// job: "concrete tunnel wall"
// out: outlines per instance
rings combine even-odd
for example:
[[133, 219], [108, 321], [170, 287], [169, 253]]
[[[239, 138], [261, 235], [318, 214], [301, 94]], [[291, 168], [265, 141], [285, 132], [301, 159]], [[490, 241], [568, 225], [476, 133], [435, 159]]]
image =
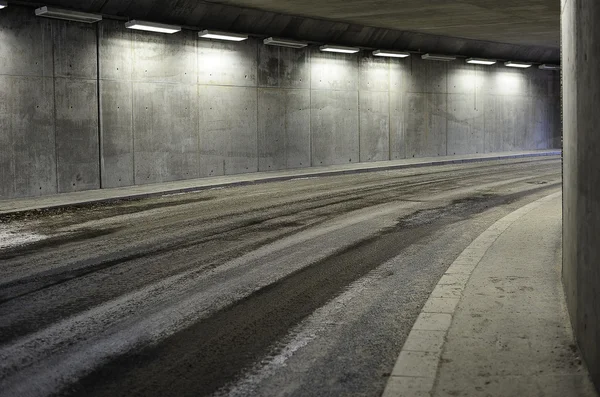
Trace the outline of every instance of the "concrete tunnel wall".
[[564, 132], [563, 229], [563, 279], [566, 297], [574, 333], [597, 389], [600, 391], [600, 179], [600, 165], [597, 157], [600, 152], [600, 79], [600, 3], [596, 1], [578, 0], [562, 0], [563, 114]]
[[91, 25], [35, 17], [31, 8], [11, 6], [0, 13], [0, 198], [30, 196], [261, 171], [417, 157], [551, 148], [560, 146], [560, 80], [557, 72], [528, 69], [468, 65], [462, 60], [448, 63], [422, 60], [418, 55], [405, 59], [374, 58], [367, 51], [352, 55], [322, 53], [315, 47], [299, 50], [265, 46], [258, 38], [239, 43], [201, 40], [190, 30], [171, 35], [125, 30], [123, 22], [107, 20]]

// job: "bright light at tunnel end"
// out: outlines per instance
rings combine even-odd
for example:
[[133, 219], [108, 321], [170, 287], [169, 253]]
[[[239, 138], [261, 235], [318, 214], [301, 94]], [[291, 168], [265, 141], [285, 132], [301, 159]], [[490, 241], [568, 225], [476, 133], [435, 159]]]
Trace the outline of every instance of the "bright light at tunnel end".
[[211, 39], [231, 41], [243, 41], [248, 39], [247, 35], [217, 31], [204, 30], [198, 33], [199, 38]]
[[0, 9], [6, 8], [8, 6], [7, 1], [4, 1], [0, 0]]
[[466, 63], [471, 64], [488, 65], [493, 65], [497, 63], [497, 60], [478, 58], [468, 58], [466, 61]]
[[181, 27], [172, 25], [169, 25], [151, 22], [133, 20], [126, 23], [125, 27], [129, 29], [148, 31], [162, 33], [172, 34], [181, 31]]
[[324, 45], [320, 47], [320, 51], [325, 52], [344, 53], [348, 54], [357, 53], [361, 50], [359, 48], [353, 47], [336, 46], [330, 45]]
[[507, 61], [506, 63], [505, 61], [505, 66], [509, 67], [520, 68], [530, 68], [532, 65], [532, 63], [520, 62]]

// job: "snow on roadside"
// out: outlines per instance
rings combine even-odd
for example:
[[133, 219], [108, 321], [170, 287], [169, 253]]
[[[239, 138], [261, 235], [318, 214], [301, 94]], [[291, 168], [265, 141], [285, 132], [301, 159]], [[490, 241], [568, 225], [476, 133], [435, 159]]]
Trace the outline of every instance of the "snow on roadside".
[[9, 248], [45, 239], [47, 236], [40, 234], [24, 231], [18, 228], [0, 224], [0, 250]]

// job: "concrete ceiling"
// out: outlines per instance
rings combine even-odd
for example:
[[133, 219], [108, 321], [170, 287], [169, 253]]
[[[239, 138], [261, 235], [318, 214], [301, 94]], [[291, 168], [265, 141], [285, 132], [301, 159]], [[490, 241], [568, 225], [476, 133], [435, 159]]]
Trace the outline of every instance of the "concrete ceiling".
[[107, 17], [126, 19], [138, 19], [177, 24], [194, 28], [209, 28], [267, 36], [280, 36], [321, 43], [332, 43], [370, 48], [401, 49], [422, 52], [437, 52], [478, 57], [554, 63], [560, 60], [559, 37], [558, 0], [299, 0], [10, 0], [11, 4], [33, 7], [49, 5], [103, 14]]
[[473, 39], [524, 45], [536, 45], [552, 47], [559, 47], [560, 37], [560, 0], [324, 0], [208, 0], [209, 2], [242, 6], [288, 14], [327, 19], [376, 27]]

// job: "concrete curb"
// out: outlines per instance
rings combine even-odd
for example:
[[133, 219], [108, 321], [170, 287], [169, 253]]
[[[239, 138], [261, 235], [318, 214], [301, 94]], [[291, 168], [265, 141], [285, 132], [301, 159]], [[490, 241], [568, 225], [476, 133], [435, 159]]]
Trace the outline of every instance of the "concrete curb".
[[[489, 157], [474, 157], [470, 158], [427, 161], [415, 163], [373, 166], [373, 164], [357, 168], [337, 170], [318, 170], [302, 172], [293, 175], [261, 176], [240, 181], [240, 180], [180, 188], [166, 188], [150, 192], [128, 193], [119, 194], [118, 190], [111, 197], [67, 200], [63, 203], [34, 205], [22, 208], [5, 210], [0, 209], [0, 215], [7, 215], [39, 210], [83, 206], [96, 203], [109, 203], [113, 201], [142, 199], [172, 194], [192, 193], [210, 189], [243, 186], [265, 183], [288, 181], [297, 179], [366, 173], [436, 166], [514, 159], [525, 158], [558, 156], [563, 152], [559, 151], [549, 151], [500, 155]], [[23, 198], [27, 200], [32, 198]]]
[[434, 388], [439, 364], [446, 339], [447, 333], [452, 323], [454, 315], [470, 277], [489, 249], [500, 236], [505, 231], [520, 218], [547, 202], [562, 194], [562, 192], [557, 192], [522, 207], [499, 220], [491, 226], [473, 241], [458, 257], [449, 267], [436, 286], [415, 322], [398, 358], [386, 386], [383, 397], [409, 397], [430, 396]]

